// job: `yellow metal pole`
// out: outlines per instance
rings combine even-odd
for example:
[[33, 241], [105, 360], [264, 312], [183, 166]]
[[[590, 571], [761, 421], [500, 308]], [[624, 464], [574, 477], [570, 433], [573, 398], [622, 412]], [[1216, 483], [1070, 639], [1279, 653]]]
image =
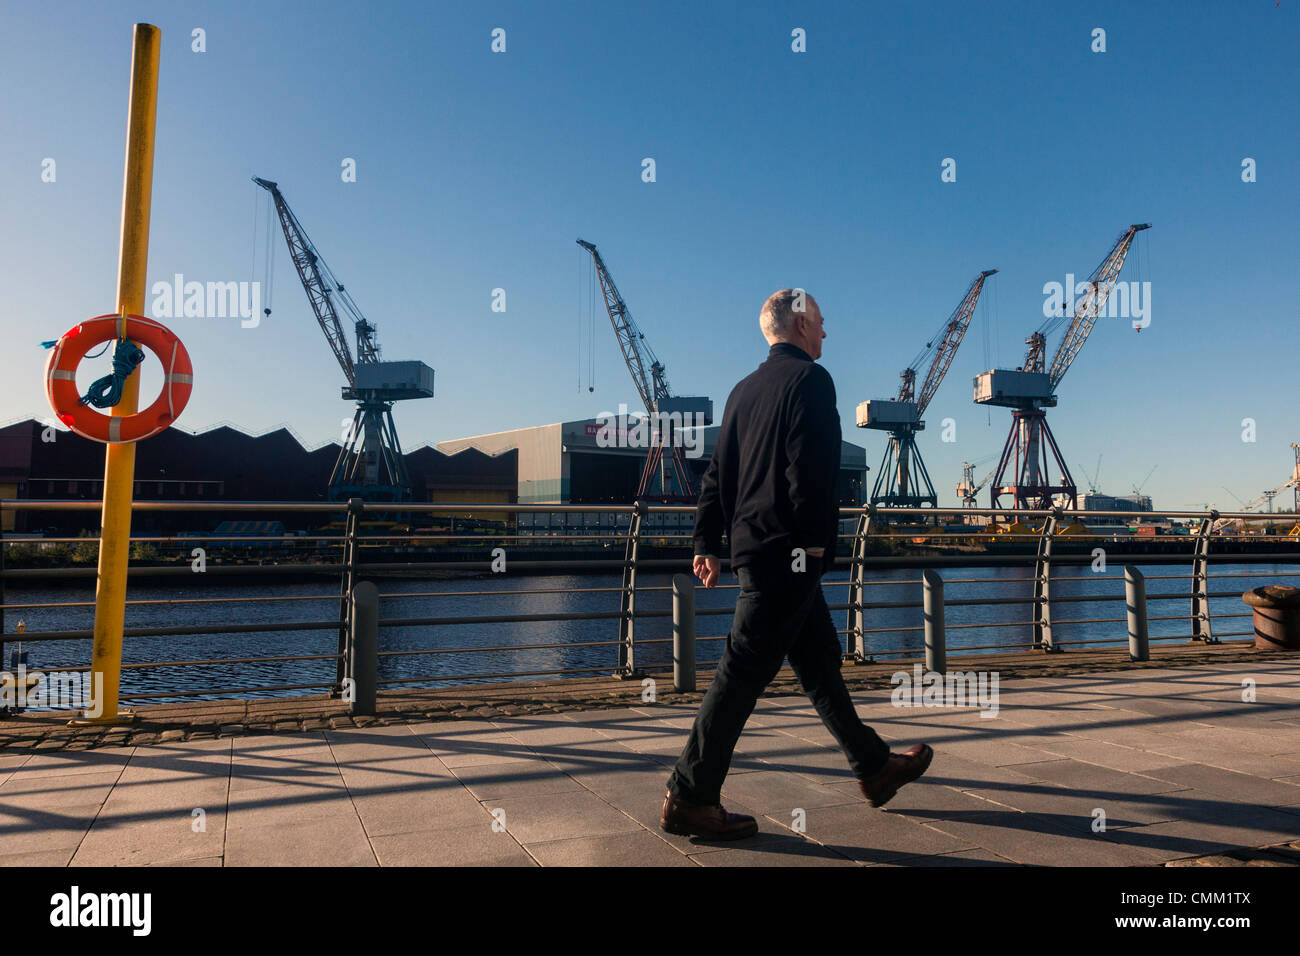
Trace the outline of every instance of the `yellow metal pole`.
[[[106, 449], [101, 541], [99, 553], [91, 670], [94, 696], [82, 718], [72, 723], [114, 724], [131, 722], [135, 715], [118, 710], [127, 571], [129, 557], [135, 457], [135, 443], [109, 443]], [[120, 314], [143, 314], [145, 300], [161, 32], [156, 26], [136, 23], [134, 30], [116, 306]], [[111, 410], [114, 417], [133, 415], [138, 411], [139, 370], [127, 377], [119, 404]]]

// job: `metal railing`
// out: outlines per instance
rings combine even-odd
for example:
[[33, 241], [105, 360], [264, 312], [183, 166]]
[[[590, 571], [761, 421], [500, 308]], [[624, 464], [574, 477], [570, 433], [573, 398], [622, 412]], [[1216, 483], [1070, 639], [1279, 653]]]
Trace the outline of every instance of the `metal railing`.
[[[612, 648], [611, 659], [580, 667], [538, 667], [517, 662], [496, 670], [455, 669], [375, 678], [378, 688], [611, 673], [626, 680], [645, 676], [637, 653], [668, 649], [675, 639], [639, 633], [638, 625], [670, 621], [673, 635], [691, 634], [692, 645], [725, 642], [726, 634], [695, 636], [697, 620], [733, 613], [729, 607], [698, 607], [681, 582], [648, 585], [638, 574], [687, 570], [691, 535], [682, 530], [694, 507], [647, 504], [597, 506], [499, 503], [367, 503], [351, 502], [136, 502], [134, 512], [202, 514], [293, 515], [339, 526], [335, 533], [142, 535], [131, 539], [141, 558], [130, 565], [131, 578], [170, 581], [187, 576], [332, 579], [338, 586], [331, 594], [132, 598], [135, 609], [228, 608], [230, 612], [280, 603], [331, 602], [338, 613], [309, 619], [141, 625], [124, 628], [127, 648], [133, 639], [200, 635], [224, 639], [296, 632], [319, 634], [326, 643], [302, 653], [196, 657], [126, 662], [123, 677], [168, 668], [221, 668], [335, 662], [329, 679], [194, 687], [190, 682], [121, 694], [124, 701], [320, 692], [343, 696], [356, 691], [354, 594], [364, 580], [425, 580], [452, 572], [488, 575], [546, 572], [610, 572], [622, 575], [619, 587], [399, 590], [379, 595], [375, 623], [380, 633], [408, 627], [433, 635], [445, 627], [612, 621], [609, 639], [523, 643], [501, 641], [375, 650], [379, 661], [463, 660], [473, 655]], [[943, 585], [1029, 584], [1030, 596], [939, 597], [938, 609], [1027, 606], [1023, 620], [949, 621], [944, 631], [1030, 631], [1031, 641], [962, 643], [948, 651], [1041, 650], [1123, 643], [1130, 637], [1063, 639], [1062, 628], [1101, 624], [1127, 625], [1128, 616], [1056, 618], [1072, 605], [1125, 600], [1122, 589], [1112, 596], [1052, 594], [1055, 585], [1099, 579], [1054, 574], [1056, 568], [1097, 563], [1097, 552], [1130, 555], [1144, 564], [1191, 563], [1190, 574], [1148, 575], [1150, 581], [1191, 581], [1186, 591], [1148, 593], [1142, 603], [1187, 602], [1187, 613], [1152, 615], [1149, 622], [1185, 620], [1189, 633], [1149, 639], [1214, 643], [1254, 631], [1220, 631], [1224, 619], [1248, 617], [1250, 613], [1211, 615], [1210, 600], [1242, 593], [1211, 590], [1211, 561], [1300, 563], [1300, 537], [1273, 537], [1267, 550], [1233, 551], [1262, 537], [1243, 533], [1246, 523], [1279, 520], [1277, 515], [1209, 512], [1009, 512], [986, 509], [888, 509], [869, 507], [840, 510], [855, 528], [839, 537], [850, 553], [834, 563], [848, 571], [847, 580], [823, 580], [826, 589], [847, 588], [846, 601], [828, 606], [845, 614], [845, 659], [852, 664], [919, 655], [919, 646], [888, 646], [883, 637], [933, 635], [934, 593]], [[90, 601], [9, 601], [9, 588], [92, 577], [95, 538], [24, 537], [0, 533], [0, 656], [6, 641], [36, 645], [91, 639], [88, 627], [16, 632], [12, 613], [92, 608]], [[607, 610], [385, 617], [384, 607], [402, 600], [617, 593], [618, 605]], [[1079, 535], [1069, 519], [1203, 519], [1195, 535], [1140, 538], [1109, 532]], [[525, 533], [516, 521], [521, 514], [587, 515], [616, 526], [570, 528], [567, 519], [559, 533]], [[99, 510], [96, 501], [3, 500], [0, 514]], [[1027, 577], [938, 579], [936, 568], [984, 566], [1025, 566]], [[446, 529], [367, 531], [371, 519], [392, 517], [399, 507], [404, 519], [449, 517]], [[455, 521], [468, 513], [511, 514], [517, 523], [468, 532], [456, 533]], [[870, 600], [870, 588], [919, 585], [930, 582], [918, 600]], [[922, 579], [871, 580], [872, 572], [909, 567], [926, 572]], [[872, 627], [881, 612], [915, 612], [915, 624]], [[638, 606], [638, 598], [671, 594], [678, 587], [674, 610]], [[993, 527], [937, 524], [944, 517], [1002, 521]], [[655, 517], [678, 515], [678, 529], [656, 526]], [[1216, 534], [1229, 519], [1242, 522], [1243, 532]], [[1221, 576], [1269, 578], [1289, 575], [1272, 572]], [[86, 670], [70, 663], [44, 672]], [[40, 566], [52, 547], [54, 566]], [[20, 552], [29, 566], [15, 566]], [[689, 625], [679, 618], [691, 607]]]

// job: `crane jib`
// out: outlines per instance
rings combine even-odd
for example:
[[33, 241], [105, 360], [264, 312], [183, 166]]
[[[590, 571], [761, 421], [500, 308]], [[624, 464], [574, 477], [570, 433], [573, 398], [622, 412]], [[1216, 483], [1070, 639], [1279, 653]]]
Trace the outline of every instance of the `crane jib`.
[[347, 343], [345, 334], [329, 293], [329, 288], [320, 271], [321, 259], [275, 182], [254, 177], [254, 182], [271, 194], [297, 273], [307, 293], [311, 307], [332, 351], [351, 386], [355, 385], [355, 363]]
[[1149, 223], [1131, 225], [1118, 239], [1110, 251], [1088, 280], [1089, 290], [1077, 307], [1074, 318], [1063, 336], [1051, 366], [1049, 375], [1052, 389], [1057, 386], [1083, 347], [1108, 299], [1131, 248], [1137, 232], [1150, 228]]
[[[579, 239], [576, 243], [591, 255], [606, 308], [625, 362], [646, 411], [653, 414], [662, 411], [663, 406], [674, 402], [683, 403], [691, 400], [673, 397], [665, 372], [665, 367], [645, 340], [645, 335], [637, 326], [604, 261], [595, 244]], [[683, 497], [694, 498], [697, 493], [694, 480], [682, 454], [682, 449], [674, 443], [671, 452], [672, 473]], [[645, 493], [655, 468], [664, 468], [663, 446], [657, 445], [650, 448], [638, 488], [638, 498]], [[661, 490], [667, 495], [667, 472], [661, 474]]]
[[987, 278], [996, 273], [996, 269], [984, 271], [973, 280], [961, 302], [948, 321], [943, 338], [939, 345], [916, 402], [918, 418], [922, 416], [936, 393], [944, 378], [970, 325], [982, 288]]

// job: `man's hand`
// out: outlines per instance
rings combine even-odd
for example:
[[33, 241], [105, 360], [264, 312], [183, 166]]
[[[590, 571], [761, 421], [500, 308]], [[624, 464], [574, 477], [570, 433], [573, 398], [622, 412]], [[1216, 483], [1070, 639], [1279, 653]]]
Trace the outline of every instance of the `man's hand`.
[[700, 580], [706, 589], [713, 588], [720, 574], [720, 559], [715, 557], [700, 555], [695, 555], [693, 563], [693, 572]]

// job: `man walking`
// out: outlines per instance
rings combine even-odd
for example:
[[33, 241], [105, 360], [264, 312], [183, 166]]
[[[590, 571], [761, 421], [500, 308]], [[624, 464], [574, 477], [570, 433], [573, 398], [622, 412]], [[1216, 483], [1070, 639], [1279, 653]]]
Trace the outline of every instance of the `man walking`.
[[737, 740], [759, 697], [787, 658], [828, 729], [843, 749], [867, 799], [878, 808], [927, 770], [934, 752], [926, 743], [896, 755], [857, 715], [840, 671], [842, 650], [819, 580], [834, 560], [838, 522], [837, 482], [841, 437], [834, 385], [829, 373], [814, 361], [822, 354], [823, 319], [816, 301], [802, 290], [785, 289], [771, 295], [760, 312], [760, 328], [771, 348], [767, 360], [734, 388], [727, 402], [715, 450], [703, 479], [694, 532], [694, 572], [708, 589], [719, 577], [722, 533], [728, 530], [732, 565], [741, 589], [725, 650], [669, 783], [660, 821], [664, 831], [721, 840], [740, 839], [758, 832], [755, 818], [726, 812], [719, 801]]

